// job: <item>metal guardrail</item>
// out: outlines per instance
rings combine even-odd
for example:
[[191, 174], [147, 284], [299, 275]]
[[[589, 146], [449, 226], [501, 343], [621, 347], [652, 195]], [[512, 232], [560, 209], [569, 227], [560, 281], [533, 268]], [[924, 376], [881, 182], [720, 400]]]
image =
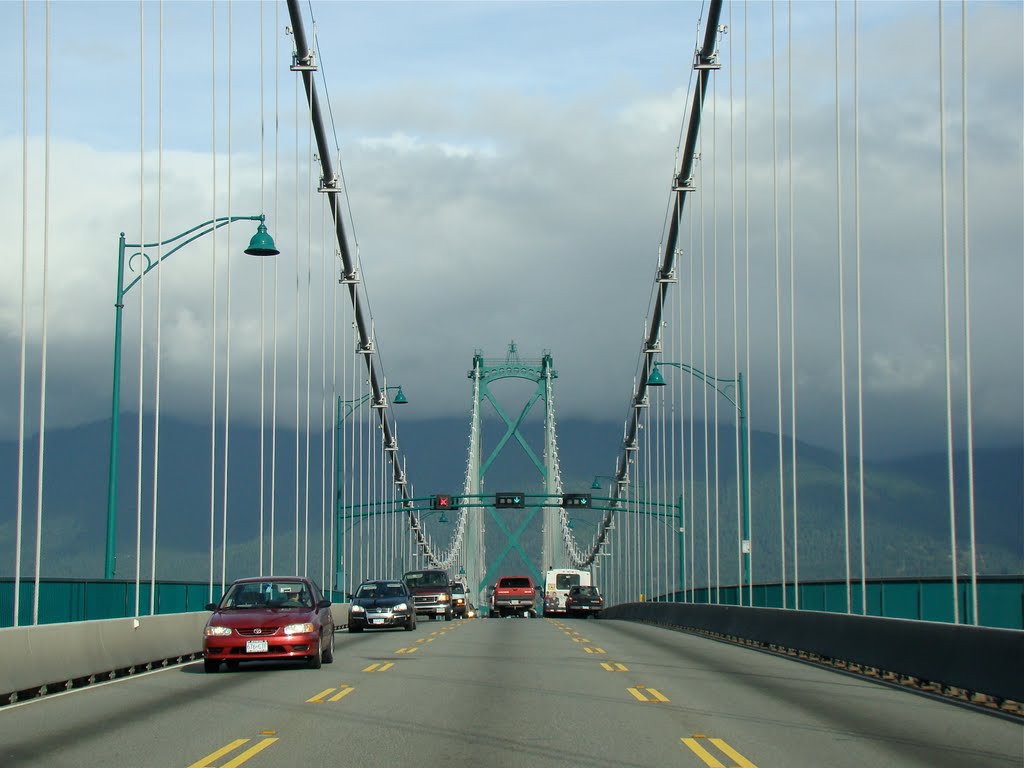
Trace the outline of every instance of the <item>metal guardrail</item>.
[[715, 635], [725, 639], [803, 654], [816, 661], [838, 661], [899, 679], [911, 678], [923, 689], [922, 682], [941, 693], [951, 689], [1024, 703], [1024, 676], [1020, 676], [1021, 650], [1024, 646], [1024, 631], [821, 612], [711, 605], [642, 602], [617, 605], [604, 610], [599, 618], [632, 620]]
[[[946, 577], [867, 579], [867, 616], [953, 623], [951, 578]], [[978, 578], [979, 625], [1010, 629], [1024, 629], [1024, 575], [1008, 576], [986, 576]], [[845, 614], [847, 605], [845, 580], [801, 582], [799, 606], [803, 610]], [[650, 601], [739, 606], [738, 589], [734, 584], [718, 589], [701, 588], [659, 596]], [[783, 585], [779, 583], [753, 585], [753, 608], [783, 608]], [[958, 584], [959, 624], [970, 624], [972, 614], [970, 581], [960, 580]], [[853, 614], [860, 614], [862, 587], [859, 581], [851, 583]], [[791, 608], [795, 604], [796, 590], [791, 582], [785, 585], [786, 605]]]

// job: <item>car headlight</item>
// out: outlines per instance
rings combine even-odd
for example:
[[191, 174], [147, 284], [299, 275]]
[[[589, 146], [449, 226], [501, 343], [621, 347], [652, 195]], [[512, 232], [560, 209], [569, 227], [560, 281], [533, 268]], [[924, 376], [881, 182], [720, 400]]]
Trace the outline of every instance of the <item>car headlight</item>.
[[283, 630], [285, 635], [306, 634], [316, 632], [315, 626], [311, 623], [298, 623], [294, 624], [286, 625]]
[[360, 605], [352, 605], [350, 609], [352, 613], [361, 613], [365, 612], [365, 608]]
[[443, 594], [439, 596], [439, 602], [444, 603], [449, 602], [450, 598], [448, 594]]
[[230, 628], [221, 626], [207, 626], [204, 631], [205, 636], [227, 636], [231, 635], [232, 631]]
[[393, 612], [403, 612], [408, 610], [408, 604], [404, 602], [398, 604], [393, 607]]

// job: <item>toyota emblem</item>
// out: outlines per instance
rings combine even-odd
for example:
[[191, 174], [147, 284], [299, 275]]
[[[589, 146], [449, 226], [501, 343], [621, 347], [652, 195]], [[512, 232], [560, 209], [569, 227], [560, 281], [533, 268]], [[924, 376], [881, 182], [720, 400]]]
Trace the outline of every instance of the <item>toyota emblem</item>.
[[262, 629], [258, 628], [256, 628], [253, 633], [257, 635], [262, 634]]

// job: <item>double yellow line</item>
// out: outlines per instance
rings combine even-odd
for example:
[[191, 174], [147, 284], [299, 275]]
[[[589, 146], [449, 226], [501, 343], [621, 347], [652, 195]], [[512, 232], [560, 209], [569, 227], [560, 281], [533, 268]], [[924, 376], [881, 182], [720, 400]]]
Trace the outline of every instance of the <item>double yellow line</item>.
[[309, 699], [306, 700], [307, 703], [312, 703], [337, 702], [354, 691], [354, 688], [346, 684], [342, 684], [340, 688], [329, 688], [322, 691]]
[[696, 734], [692, 737], [681, 738], [681, 742], [687, 747], [710, 768], [726, 768], [725, 764], [720, 761], [717, 757], [706, 749], [703, 744], [708, 742], [715, 746], [720, 752], [732, 760], [734, 765], [729, 768], [756, 768], [758, 767], [737, 751], [721, 738], [710, 738], [702, 734]]
[[[251, 739], [236, 739], [225, 746], [211, 753], [190, 765], [186, 768], [214, 768], [212, 762], [247, 744]], [[275, 738], [263, 738], [247, 749], [236, 756], [228, 762], [215, 768], [236, 768], [274, 743], [279, 739]]]

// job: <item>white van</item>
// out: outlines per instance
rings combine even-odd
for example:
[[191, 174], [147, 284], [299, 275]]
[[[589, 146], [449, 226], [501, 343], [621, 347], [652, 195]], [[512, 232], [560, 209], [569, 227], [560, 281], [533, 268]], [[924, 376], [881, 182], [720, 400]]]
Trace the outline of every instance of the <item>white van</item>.
[[571, 569], [551, 569], [546, 572], [544, 591], [544, 615], [565, 614], [565, 601], [571, 586], [591, 586], [591, 573], [587, 571]]

